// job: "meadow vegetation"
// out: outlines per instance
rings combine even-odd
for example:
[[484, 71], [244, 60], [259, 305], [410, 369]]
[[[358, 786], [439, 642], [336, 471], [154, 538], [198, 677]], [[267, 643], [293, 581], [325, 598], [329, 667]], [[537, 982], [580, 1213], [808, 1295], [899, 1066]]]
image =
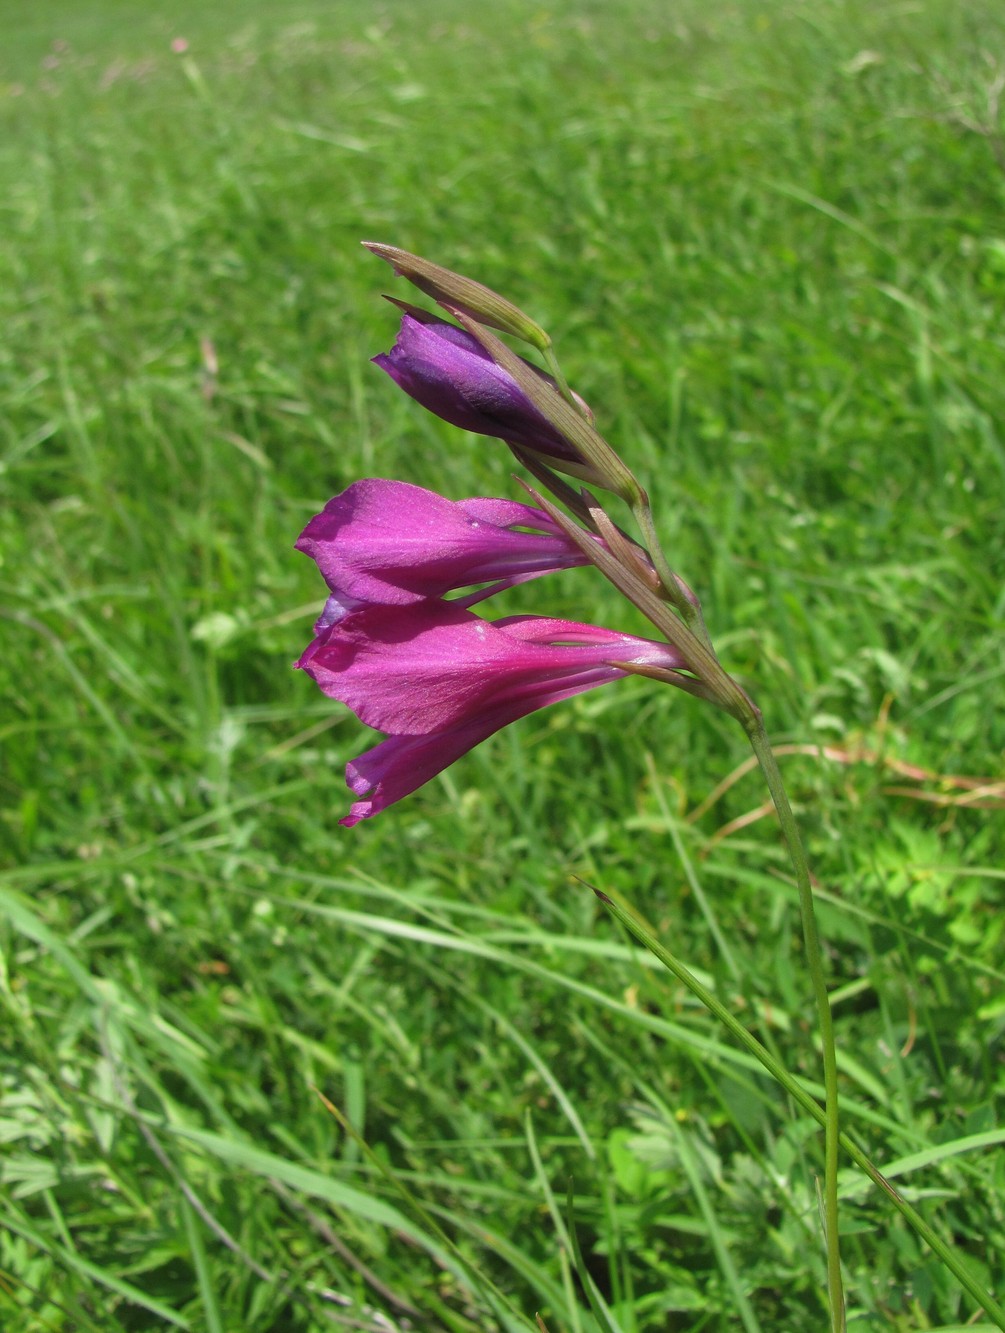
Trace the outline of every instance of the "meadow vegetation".
[[[1000, 1297], [1005, 1249], [1002, 686], [1005, 669], [1005, 166], [995, 88], [1005, 66], [1005, 16], [994, 1], [793, 0], [793, 4], [438, 0], [223, 0], [214, 6], [40, 1], [7, 9], [0, 66], [0, 808], [0, 1320], [10, 1333], [135, 1330], [514, 1329], [595, 1330], [574, 1252], [624, 1331], [811, 1333], [825, 1325], [818, 1205], [821, 1135], [602, 908], [589, 884], [631, 903], [790, 1066], [818, 1088], [814, 1021], [788, 864], [740, 728], [680, 693], [632, 679], [524, 719], [397, 808], [348, 831], [342, 768], [372, 736], [291, 668], [324, 598], [319, 576], [292, 541], [327, 498], [361, 476], [399, 477], [452, 495], [518, 495], [507, 450], [426, 416], [367, 361], [394, 339], [390, 273], [358, 246], [365, 237], [413, 249], [507, 293], [551, 331], [566, 373], [651, 494], [667, 552], [701, 597], [717, 648], [763, 706], [809, 844], [831, 974], [846, 1126]], [[991, 1328], [884, 1201], [852, 1168], [843, 1179], [843, 1246], [851, 1330]], [[573, 570], [511, 592], [496, 615], [528, 609], [646, 632], [593, 571]]]

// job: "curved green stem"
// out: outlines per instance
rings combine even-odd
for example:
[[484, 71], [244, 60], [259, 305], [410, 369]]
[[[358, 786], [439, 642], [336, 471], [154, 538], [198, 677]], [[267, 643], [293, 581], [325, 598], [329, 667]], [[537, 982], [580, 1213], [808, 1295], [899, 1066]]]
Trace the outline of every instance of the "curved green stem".
[[[765, 1069], [786, 1091], [799, 1106], [826, 1130], [827, 1113], [782, 1064], [689, 969], [664, 947], [631, 911], [602, 892], [593, 890], [616, 919], [661, 962]], [[943, 1263], [972, 1298], [994, 1322], [1005, 1333], [1005, 1308], [982, 1289], [979, 1281], [958, 1255], [884, 1176], [868, 1156], [846, 1132], [840, 1132], [838, 1138], [840, 1145], [847, 1155], [884, 1193], [908, 1223]]]
[[779, 820], [796, 878], [803, 929], [806, 962], [815, 998], [822, 1049], [825, 1097], [825, 1172], [823, 1192], [829, 1288], [831, 1293], [833, 1333], [842, 1333], [845, 1327], [843, 1290], [838, 1231], [838, 1149], [840, 1132], [836, 1048], [820, 938], [816, 920], [809, 867], [795, 817], [759, 710], [753, 708], [750, 717], [743, 719], [745, 729], [769, 789]]

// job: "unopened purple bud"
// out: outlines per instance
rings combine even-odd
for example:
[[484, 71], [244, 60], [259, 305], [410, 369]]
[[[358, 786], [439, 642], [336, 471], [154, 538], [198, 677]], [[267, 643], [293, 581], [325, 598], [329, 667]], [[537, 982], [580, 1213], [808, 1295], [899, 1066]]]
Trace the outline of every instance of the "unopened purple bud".
[[[530, 400], [509, 373], [496, 364], [474, 336], [453, 324], [424, 313], [405, 311], [397, 340], [390, 352], [373, 358], [374, 363], [386, 371], [405, 392], [444, 421], [472, 432], [499, 438], [556, 460], [573, 463], [579, 460], [579, 453]], [[530, 372], [553, 384], [540, 370], [524, 362]]]

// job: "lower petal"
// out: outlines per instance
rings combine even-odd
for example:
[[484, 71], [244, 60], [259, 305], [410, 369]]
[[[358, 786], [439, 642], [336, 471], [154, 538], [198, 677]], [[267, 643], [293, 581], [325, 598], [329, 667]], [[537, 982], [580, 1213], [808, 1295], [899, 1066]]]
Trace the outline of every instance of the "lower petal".
[[419, 788], [506, 723], [501, 721], [488, 730], [472, 725], [429, 735], [391, 736], [346, 765], [346, 783], [356, 796], [366, 797], [354, 803], [348, 815], [339, 821], [344, 827], [351, 827], [361, 820], [374, 816]]

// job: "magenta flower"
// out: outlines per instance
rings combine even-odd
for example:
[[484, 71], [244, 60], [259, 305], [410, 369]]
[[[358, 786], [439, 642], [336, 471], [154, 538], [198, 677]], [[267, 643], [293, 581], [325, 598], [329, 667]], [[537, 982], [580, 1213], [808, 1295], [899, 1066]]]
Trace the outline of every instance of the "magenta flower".
[[[513, 378], [492, 360], [478, 341], [465, 330], [411, 306], [403, 315], [397, 341], [390, 352], [373, 358], [373, 362], [385, 370], [406, 393], [443, 420], [469, 431], [494, 437], [566, 462], [582, 462], [579, 452], [528, 399]], [[538, 369], [527, 362], [530, 370], [554, 383]]]
[[315, 560], [332, 594], [316, 629], [317, 633], [359, 603], [406, 604], [484, 582], [491, 585], [461, 599], [466, 607], [498, 591], [541, 574], [586, 563], [586, 558], [544, 511], [504, 499], [476, 498], [455, 502], [417, 486], [398, 481], [366, 479], [349, 486], [308, 523], [295, 546]]
[[640, 664], [676, 671], [683, 663], [673, 646], [590, 625], [532, 616], [515, 616], [490, 623], [455, 603], [429, 598], [406, 605], [363, 605], [323, 628], [296, 665], [310, 674], [325, 694], [346, 704], [366, 725], [388, 733], [388, 738], [346, 766], [346, 782], [359, 799], [340, 823], [350, 827], [408, 795], [500, 728], [538, 709], [627, 674], [614, 662]]

